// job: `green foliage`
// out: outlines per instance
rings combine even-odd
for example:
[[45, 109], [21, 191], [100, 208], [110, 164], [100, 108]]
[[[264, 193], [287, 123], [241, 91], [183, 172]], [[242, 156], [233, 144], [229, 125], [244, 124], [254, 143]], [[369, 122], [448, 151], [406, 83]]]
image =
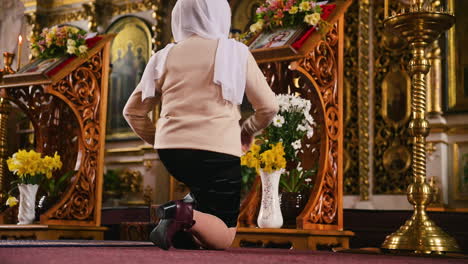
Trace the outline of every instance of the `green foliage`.
[[61, 194], [67, 187], [69, 185], [70, 179], [76, 172], [77, 171], [71, 171], [67, 172], [57, 179], [53, 178], [49, 179], [44, 179], [40, 184], [41, 189], [43, 189], [47, 194], [50, 199], [50, 200], [54, 200], [60, 197]]
[[301, 131], [296, 128], [300, 125], [304, 123], [304, 116], [303, 112], [297, 112], [281, 111], [280, 114], [285, 120], [284, 124], [280, 127], [275, 126], [271, 125], [266, 128], [260, 138], [263, 139], [263, 143], [261, 145], [261, 151], [268, 149], [270, 144], [278, 142], [283, 142], [284, 149], [285, 153], [285, 160], [295, 162], [299, 160], [296, 154], [296, 151], [293, 147], [292, 143], [296, 141], [305, 137], [307, 131]]
[[253, 183], [254, 182], [257, 175], [255, 168], [251, 168], [246, 166], [241, 166], [241, 176], [242, 174], [241, 183], [242, 188], [241, 191], [242, 195], [244, 195], [248, 193], [252, 187]]
[[282, 191], [289, 192], [294, 192], [298, 193], [303, 192], [309, 190], [312, 186], [312, 178], [316, 173], [316, 169], [306, 170], [302, 169], [295, 168], [287, 172], [283, 173], [280, 179], [280, 187]]

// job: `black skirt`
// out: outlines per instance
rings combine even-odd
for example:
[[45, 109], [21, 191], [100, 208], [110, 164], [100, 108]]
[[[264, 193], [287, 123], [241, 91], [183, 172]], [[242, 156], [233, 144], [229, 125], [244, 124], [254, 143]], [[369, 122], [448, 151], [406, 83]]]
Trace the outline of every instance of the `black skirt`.
[[240, 204], [241, 175], [240, 158], [232, 155], [202, 150], [184, 149], [159, 149], [158, 152], [162, 162], [171, 175], [188, 186], [198, 202], [198, 211], [214, 215], [221, 219], [229, 227], [236, 227]]

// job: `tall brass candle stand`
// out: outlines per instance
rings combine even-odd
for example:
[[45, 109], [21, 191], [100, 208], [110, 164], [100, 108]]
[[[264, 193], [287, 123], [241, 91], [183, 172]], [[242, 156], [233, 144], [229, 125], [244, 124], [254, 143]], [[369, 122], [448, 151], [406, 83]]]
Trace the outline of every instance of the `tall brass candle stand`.
[[409, 69], [412, 79], [412, 119], [409, 125], [410, 134], [413, 138], [412, 161], [412, 169], [413, 181], [407, 189], [408, 200], [414, 206], [414, 212], [411, 218], [395, 232], [388, 236], [382, 245], [383, 249], [427, 254], [447, 252], [456, 252], [460, 250], [455, 240], [438, 227], [429, 218], [426, 213], [426, 207], [432, 202], [432, 190], [426, 181], [426, 138], [429, 133], [429, 124], [425, 117], [426, 107], [426, 87], [425, 77], [430, 68], [430, 62], [426, 57], [426, 48], [432, 44], [441, 34], [451, 28], [455, 21], [455, 17], [447, 12], [434, 10], [430, 5], [424, 5], [425, 0], [413, 0], [409, 10], [404, 10], [385, 19], [384, 24], [385, 28], [394, 32], [408, 41], [412, 54], [412, 58], [409, 64]]

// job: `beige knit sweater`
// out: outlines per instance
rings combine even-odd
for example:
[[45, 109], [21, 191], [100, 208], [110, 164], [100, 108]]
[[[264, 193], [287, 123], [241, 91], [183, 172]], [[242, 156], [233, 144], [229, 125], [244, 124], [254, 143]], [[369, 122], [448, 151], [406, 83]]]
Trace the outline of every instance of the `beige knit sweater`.
[[[206, 150], [238, 156], [242, 154], [240, 137], [241, 129], [246, 133], [252, 135], [269, 125], [272, 119], [278, 111], [278, 105], [274, 95], [251, 54], [248, 55], [246, 94], [247, 98], [255, 110], [255, 114], [250, 117], [243, 123], [241, 128], [239, 124], [240, 116], [239, 107], [228, 102], [223, 99], [220, 86], [213, 82], [214, 64], [217, 41], [205, 39], [194, 36], [174, 46], [167, 57], [166, 64], [166, 74], [159, 81], [160, 90], [156, 90], [156, 96], [142, 101], [142, 91], [138, 85], [130, 97], [123, 111], [124, 117], [137, 135], [156, 149], [181, 148]], [[160, 116], [155, 127], [148, 115], [158, 102], [163, 103]]]

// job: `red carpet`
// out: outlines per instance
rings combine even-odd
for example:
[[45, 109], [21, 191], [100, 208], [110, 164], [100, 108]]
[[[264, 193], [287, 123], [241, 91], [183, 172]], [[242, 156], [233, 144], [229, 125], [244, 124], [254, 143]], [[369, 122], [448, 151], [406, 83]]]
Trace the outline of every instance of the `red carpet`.
[[390, 263], [421, 264], [444, 263], [468, 263], [468, 259], [457, 258], [425, 257], [415, 257], [384, 255], [338, 253], [315, 251], [303, 251], [276, 249], [231, 249], [224, 251], [202, 251], [174, 250], [164, 251], [154, 247], [27, 247], [1, 247], [0, 252], [0, 264], [112, 264], [124, 264], [128, 263], [143, 264], [147, 263], [196, 264], [221, 263], [221, 264], [248, 263], [260, 264], [265, 263], [279, 263], [283, 264], [296, 263], [318, 263], [333, 264], [337, 263], [350, 264], [370, 264]]

